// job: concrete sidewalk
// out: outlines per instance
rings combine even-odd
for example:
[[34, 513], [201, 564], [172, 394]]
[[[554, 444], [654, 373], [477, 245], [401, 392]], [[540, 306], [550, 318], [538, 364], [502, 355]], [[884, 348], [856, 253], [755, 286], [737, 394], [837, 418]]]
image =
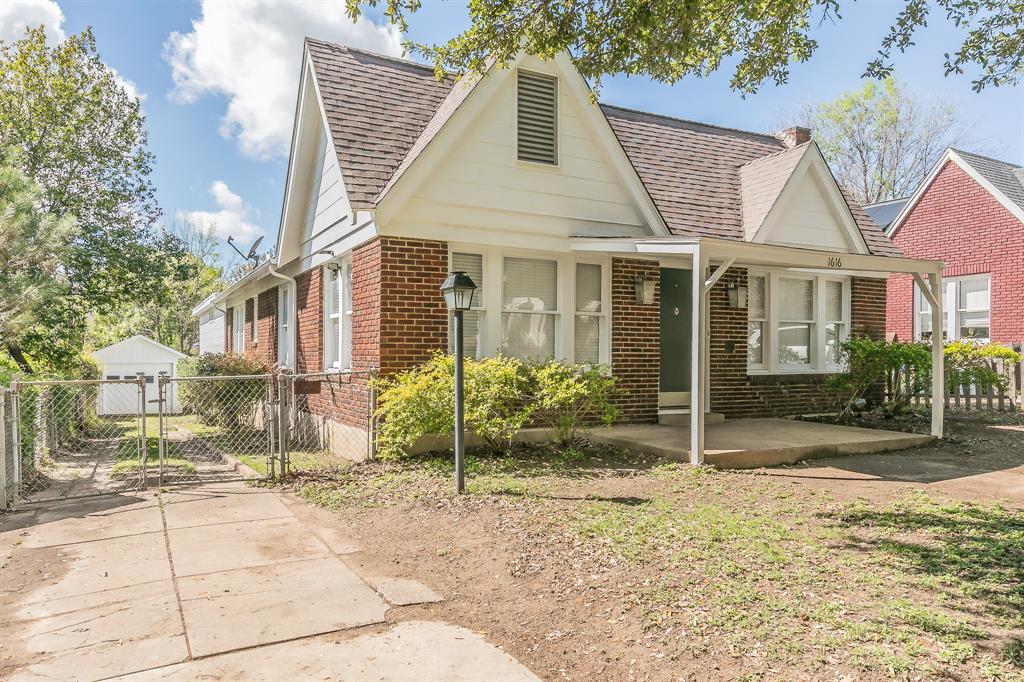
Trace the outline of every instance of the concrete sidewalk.
[[474, 633], [442, 622], [402, 621], [401, 606], [440, 600], [428, 587], [415, 581], [356, 575], [343, 558], [358, 549], [335, 527], [324, 526], [273, 491], [239, 484], [219, 484], [172, 491], [96, 497], [36, 508], [0, 517], [0, 680], [196, 679], [473, 680], [536, 680], [521, 664]]

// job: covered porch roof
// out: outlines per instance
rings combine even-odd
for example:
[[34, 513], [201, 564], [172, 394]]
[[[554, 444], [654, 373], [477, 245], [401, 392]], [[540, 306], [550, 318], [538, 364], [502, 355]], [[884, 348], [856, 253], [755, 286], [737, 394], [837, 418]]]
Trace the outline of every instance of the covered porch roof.
[[[709, 352], [709, 292], [730, 267], [757, 265], [794, 269], [828, 271], [838, 274], [857, 274], [884, 276], [890, 273], [905, 273], [913, 276], [931, 307], [933, 319], [939, 319], [942, 309], [942, 261], [824, 250], [708, 237], [585, 238], [572, 238], [570, 248], [574, 251], [657, 259], [662, 258], [682, 257], [690, 260], [692, 273], [691, 338], [691, 376], [697, 378], [691, 386], [689, 437], [689, 455], [691, 464], [705, 463], [705, 413], [710, 409]], [[937, 334], [932, 336], [932, 436], [943, 436], [943, 395], [945, 388], [943, 365], [943, 337]]]

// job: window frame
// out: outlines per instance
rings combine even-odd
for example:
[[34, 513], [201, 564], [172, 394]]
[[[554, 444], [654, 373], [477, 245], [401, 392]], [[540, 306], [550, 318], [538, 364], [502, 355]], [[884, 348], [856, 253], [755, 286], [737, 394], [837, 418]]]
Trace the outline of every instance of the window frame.
[[[770, 364], [766, 362], [768, 350], [767, 340], [769, 327], [770, 309], [770, 303], [771, 297], [769, 277], [767, 273], [748, 273], [747, 282], [748, 289], [747, 308], [747, 339], [748, 347], [747, 362], [748, 370], [766, 370]], [[752, 317], [750, 313], [749, 300], [750, 279], [760, 279], [764, 280], [763, 301], [763, 311], [760, 317]], [[750, 361], [749, 349], [750, 325], [753, 322], [761, 324], [760, 346], [761, 350], [761, 361], [756, 363]]]
[[[964, 339], [984, 343], [990, 342], [992, 334], [992, 282], [990, 272], [942, 278], [943, 308], [941, 312], [945, 342]], [[960, 308], [961, 283], [971, 281], [986, 281], [989, 304], [987, 309], [979, 308]], [[913, 302], [912, 335], [915, 340], [927, 340], [932, 337], [923, 337], [922, 316], [932, 317], [930, 305], [916, 282], [913, 285]], [[968, 337], [961, 334], [962, 313], [977, 312], [987, 310], [989, 333], [988, 337]], [[930, 326], [934, 330], [934, 318]]]
[[[827, 319], [826, 282], [838, 282], [842, 284], [842, 320], [835, 321], [842, 324], [842, 331], [839, 339], [840, 343], [848, 338], [852, 327], [851, 300], [851, 276], [766, 268], [748, 268], [748, 278], [765, 277], [765, 310], [764, 331], [762, 335], [762, 364], [747, 363], [747, 375], [801, 374], [823, 374], [834, 373], [842, 369], [839, 365], [826, 363], [827, 325], [833, 322]], [[791, 322], [811, 325], [809, 363], [779, 363], [778, 354], [781, 318], [778, 292], [780, 279], [802, 279], [813, 281], [813, 319], [808, 321], [785, 320]], [[748, 331], [750, 320], [748, 307]]]
[[[295, 345], [291, 337], [292, 332], [291, 325], [292, 316], [290, 307], [294, 304], [294, 295], [289, 285], [278, 287], [277, 313], [278, 333], [277, 357], [279, 367], [294, 368], [294, 361], [293, 354]], [[283, 358], [287, 349], [287, 359]], [[288, 305], [284, 304], [287, 297]]]
[[245, 301], [243, 300], [240, 304], [232, 307], [232, 339], [231, 350], [236, 354], [242, 354], [245, 350]]
[[[323, 313], [322, 364], [325, 371], [347, 371], [352, 369], [352, 320], [354, 309], [352, 261], [350, 254], [330, 264], [337, 267], [323, 266]], [[337, 338], [333, 345], [330, 341], [332, 330], [332, 321], [336, 316], [338, 320]], [[349, 300], [348, 311], [345, 310], [345, 296], [347, 292]], [[328, 303], [333, 300], [335, 308]], [[348, 277], [348, 287], [344, 286]]]
[[450, 242], [448, 263], [451, 268], [453, 252], [481, 254], [484, 280], [482, 284], [484, 296], [476, 300], [473, 309], [481, 311], [479, 357], [493, 357], [499, 353], [502, 334], [502, 325], [504, 281], [504, 257], [513, 257], [556, 261], [557, 311], [559, 319], [555, 326], [555, 357], [566, 362], [574, 362], [575, 320], [575, 263], [586, 263], [600, 265], [602, 269], [602, 317], [599, 357], [599, 364], [610, 366], [611, 360], [611, 258], [597, 255], [565, 253]]

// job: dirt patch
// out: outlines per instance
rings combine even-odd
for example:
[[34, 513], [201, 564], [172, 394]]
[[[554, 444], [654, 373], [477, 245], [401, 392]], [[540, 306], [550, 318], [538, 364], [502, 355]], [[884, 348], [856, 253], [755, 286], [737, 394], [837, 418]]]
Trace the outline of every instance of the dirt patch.
[[[891, 679], [926, 675], [968, 680], [1024, 678], [1024, 511], [1012, 504], [967, 501], [925, 482], [901, 480], [886, 487], [876, 478], [817, 479], [793, 484], [792, 469], [730, 473], [692, 468], [602, 447], [561, 453], [533, 447], [503, 459], [470, 458], [467, 496], [452, 496], [451, 468], [446, 458], [424, 457], [401, 463], [377, 463], [299, 478], [291, 486], [298, 495], [338, 514], [346, 533], [363, 551], [345, 557], [359, 572], [420, 580], [446, 597], [444, 603], [401, 609], [402, 617], [439, 618], [483, 633], [545, 679]], [[996, 464], [1024, 466], [1024, 433], [974, 423], [952, 440], [986, 461], [989, 474], [999, 476]], [[907, 455], [923, 462], [959, 456], [942, 442]]]

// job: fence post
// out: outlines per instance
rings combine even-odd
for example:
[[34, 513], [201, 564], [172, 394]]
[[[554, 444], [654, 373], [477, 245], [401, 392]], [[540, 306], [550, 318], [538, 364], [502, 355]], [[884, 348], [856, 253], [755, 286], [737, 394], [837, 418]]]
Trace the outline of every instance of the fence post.
[[289, 386], [289, 376], [282, 373], [277, 376], [278, 390], [278, 444], [279, 470], [282, 478], [288, 473], [288, 461], [287, 454], [288, 432]]
[[8, 506], [7, 475], [7, 456], [6, 421], [7, 409], [5, 388], [0, 385], [0, 511], [7, 510]]
[[145, 389], [145, 376], [143, 371], [137, 372], [138, 406], [139, 458], [139, 467], [138, 474], [140, 478], [139, 488], [144, 490], [147, 486], [146, 473], [146, 462], [148, 458], [148, 440], [146, 426], [146, 413], [147, 407]]
[[158, 415], [158, 453], [159, 463], [158, 484], [163, 487], [164, 465], [166, 446], [165, 402], [166, 396], [166, 388], [169, 378], [166, 371], [160, 371], [158, 377], [157, 393]]
[[267, 431], [268, 439], [267, 443], [268, 447], [266, 463], [267, 475], [270, 479], [276, 478], [275, 472], [276, 466], [277, 430], [276, 425], [278, 418], [278, 401], [275, 395], [276, 383], [273, 376], [269, 376], [266, 384], [264, 419], [264, 424]]
[[22, 477], [21, 470], [22, 445], [21, 438], [20, 409], [20, 383], [16, 376], [12, 382], [11, 398], [12, 400], [12, 419], [13, 465], [14, 470], [12, 495], [14, 499], [20, 498]]

